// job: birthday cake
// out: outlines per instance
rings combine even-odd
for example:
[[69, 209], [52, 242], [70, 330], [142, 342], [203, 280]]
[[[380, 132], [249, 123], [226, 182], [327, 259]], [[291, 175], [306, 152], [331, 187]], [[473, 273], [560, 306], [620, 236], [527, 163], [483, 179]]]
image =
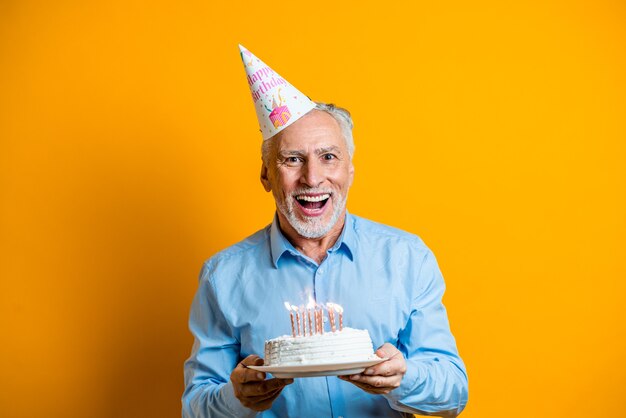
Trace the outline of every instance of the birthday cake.
[[303, 336], [284, 336], [269, 340], [265, 342], [265, 357], [264, 361], [266, 366], [309, 365], [347, 363], [371, 360], [379, 358], [374, 354], [372, 340], [367, 330], [363, 330], [348, 328], [344, 328], [339, 331], [320, 333]]

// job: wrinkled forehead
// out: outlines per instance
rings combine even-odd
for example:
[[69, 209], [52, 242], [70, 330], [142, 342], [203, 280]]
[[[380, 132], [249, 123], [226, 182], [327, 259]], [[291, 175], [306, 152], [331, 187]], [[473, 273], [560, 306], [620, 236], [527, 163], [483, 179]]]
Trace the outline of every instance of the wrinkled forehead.
[[334, 148], [342, 152], [347, 152], [347, 145], [339, 124], [334, 118], [325, 112], [319, 111], [312, 111], [290, 126], [269, 140], [275, 141], [275, 150], [279, 152], [288, 151], [297, 151], [306, 153], [315, 152], [325, 149]]

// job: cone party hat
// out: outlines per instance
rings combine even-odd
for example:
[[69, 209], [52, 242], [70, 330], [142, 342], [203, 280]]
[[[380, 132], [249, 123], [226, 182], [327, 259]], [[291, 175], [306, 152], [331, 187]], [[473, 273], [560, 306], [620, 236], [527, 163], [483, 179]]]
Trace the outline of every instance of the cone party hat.
[[240, 51], [257, 116], [262, 134], [263, 140], [267, 140], [299, 119], [316, 106], [311, 100], [274, 71], [266, 64], [239, 44]]

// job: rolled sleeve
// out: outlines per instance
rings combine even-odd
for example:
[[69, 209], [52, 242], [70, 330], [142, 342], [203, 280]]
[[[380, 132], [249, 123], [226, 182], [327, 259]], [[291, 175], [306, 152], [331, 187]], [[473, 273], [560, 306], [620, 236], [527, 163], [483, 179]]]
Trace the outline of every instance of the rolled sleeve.
[[210, 265], [205, 265], [201, 274], [199, 286], [193, 301], [190, 314], [189, 325], [190, 330], [194, 337], [194, 343], [190, 357], [185, 363], [185, 389], [182, 399], [182, 414], [183, 418], [226, 417], [254, 417], [256, 412], [243, 406], [235, 396], [230, 377], [231, 372], [236, 366], [240, 357], [239, 344], [221, 310], [209, 277]]
[[410, 317], [404, 329], [399, 332], [398, 347], [407, 360], [407, 370], [399, 387], [385, 396], [393, 409], [426, 415], [456, 416], [463, 410], [467, 402], [468, 394], [467, 376], [463, 362], [459, 356], [454, 338], [451, 334], [446, 312], [442, 299], [445, 289], [444, 281], [433, 254], [428, 250], [420, 269]]

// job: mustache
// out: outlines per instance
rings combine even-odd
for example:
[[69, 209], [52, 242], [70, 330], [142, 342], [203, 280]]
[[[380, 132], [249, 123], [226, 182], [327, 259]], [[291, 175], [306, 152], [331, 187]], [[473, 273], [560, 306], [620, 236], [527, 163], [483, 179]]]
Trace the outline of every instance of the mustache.
[[333, 191], [329, 189], [319, 188], [300, 188], [290, 193], [290, 196], [293, 197], [304, 194], [333, 194]]

